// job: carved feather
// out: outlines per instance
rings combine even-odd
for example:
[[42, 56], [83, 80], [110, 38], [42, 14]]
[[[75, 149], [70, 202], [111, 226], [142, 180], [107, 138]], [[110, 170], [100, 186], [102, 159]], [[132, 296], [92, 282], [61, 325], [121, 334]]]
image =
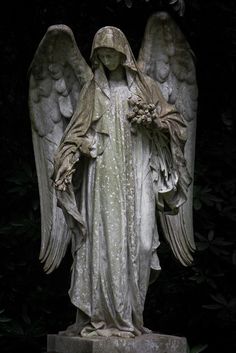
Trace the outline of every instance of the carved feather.
[[[194, 174], [195, 140], [196, 128], [197, 97], [198, 93], [196, 81], [195, 66], [191, 49], [188, 43], [179, 28], [169, 15], [164, 12], [160, 12], [153, 15], [149, 20], [146, 27], [143, 42], [139, 53], [138, 64], [141, 70], [158, 82], [162, 92], [167, 101], [175, 106], [185, 119], [188, 129], [188, 138], [185, 147], [185, 156], [188, 168], [193, 180]], [[181, 206], [177, 215], [167, 215], [159, 213], [160, 222], [165, 236], [170, 245], [173, 252], [177, 259], [184, 265], [189, 265], [193, 262], [192, 253], [195, 249], [192, 214], [193, 182], [188, 191], [187, 198], [187, 202]]]
[[29, 70], [30, 75], [29, 92], [29, 102], [30, 114], [32, 125], [32, 134], [39, 189], [41, 212], [41, 242], [40, 259], [44, 264], [44, 269], [48, 274], [58, 267], [65, 254], [68, 244], [71, 239], [71, 234], [66, 224], [62, 210], [57, 205], [55, 190], [52, 184], [51, 178], [53, 171], [54, 156], [69, 120], [72, 116], [79, 98], [79, 93], [82, 87], [92, 76], [92, 71], [82, 56], [77, 46], [72, 32], [70, 28], [64, 25], [56, 25], [48, 28], [46, 33], [39, 45]]

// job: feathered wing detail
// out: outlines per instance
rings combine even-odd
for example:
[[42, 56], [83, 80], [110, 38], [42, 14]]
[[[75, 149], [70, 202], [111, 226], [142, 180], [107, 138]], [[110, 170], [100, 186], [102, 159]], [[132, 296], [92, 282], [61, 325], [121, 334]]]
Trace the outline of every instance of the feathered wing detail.
[[[141, 70], [158, 82], [164, 97], [170, 103], [175, 105], [177, 109], [183, 116], [187, 125], [188, 133], [188, 138], [186, 143], [184, 152], [188, 169], [193, 179], [194, 173], [195, 140], [196, 128], [197, 97], [198, 93], [196, 81], [195, 66], [191, 49], [181, 31], [171, 17], [167, 13], [159, 12], [150, 17], [147, 24], [142, 45], [139, 53], [138, 64]], [[192, 253], [195, 249], [192, 214], [193, 181], [187, 193], [187, 201], [181, 206], [177, 215], [167, 215], [160, 212], [159, 215], [164, 234], [171, 247], [174, 254], [181, 263], [186, 266], [192, 263]]]
[[55, 190], [52, 184], [51, 178], [53, 171], [53, 164], [55, 152], [59, 144], [65, 129], [69, 121], [72, 116], [79, 98], [80, 91], [82, 87], [92, 76], [92, 72], [82, 56], [78, 48], [72, 32], [70, 28], [64, 25], [56, 25], [48, 28], [46, 33], [39, 45], [29, 70], [30, 77], [29, 92], [29, 103], [33, 143], [39, 188], [41, 215], [41, 247], [39, 259], [44, 263], [44, 269], [48, 274], [58, 267], [65, 254], [71, 235], [64, 218], [63, 212], [57, 205]]

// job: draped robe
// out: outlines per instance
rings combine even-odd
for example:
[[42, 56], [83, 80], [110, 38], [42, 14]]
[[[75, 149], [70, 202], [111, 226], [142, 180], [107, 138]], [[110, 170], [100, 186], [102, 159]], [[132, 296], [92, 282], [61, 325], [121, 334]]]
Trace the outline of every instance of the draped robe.
[[[78, 171], [67, 191], [58, 193], [58, 201], [73, 235], [73, 254], [74, 260], [72, 268], [71, 286], [69, 292], [72, 303], [78, 308], [78, 326], [80, 325], [82, 336], [95, 335], [119, 335], [126, 332], [131, 337], [146, 332], [143, 326], [143, 310], [150, 277], [150, 268], [159, 272], [160, 266], [156, 251], [159, 244], [156, 215], [156, 207], [165, 212], [178, 212], [178, 208], [186, 201], [186, 193], [190, 180], [183, 153], [186, 136], [186, 127], [182, 118], [173, 107], [166, 103], [156, 83], [136, 70], [132, 57], [128, 54], [126, 45], [126, 59], [133, 64], [124, 65], [125, 75], [123, 79], [116, 83], [108, 81], [101, 65], [95, 71], [94, 77], [83, 93], [87, 104], [80, 102], [79, 113], [75, 115], [65, 134], [55, 160], [55, 173], [67, 156], [74, 156], [79, 151], [79, 155], [86, 155], [76, 165]], [[157, 127], [152, 131], [141, 126], [133, 129], [127, 118], [129, 109], [128, 99], [137, 97], [151, 101], [157, 106], [162, 127], [160, 132]], [[87, 319], [83, 326], [81, 318], [84, 314]], [[83, 131], [83, 124], [87, 126]], [[147, 87], [148, 93], [143, 88]], [[81, 119], [83, 113], [85, 118]]]
[[128, 101], [131, 93], [125, 80], [111, 87], [108, 94], [109, 108], [95, 128], [101, 131], [106, 132], [108, 136], [94, 136], [97, 159], [87, 162], [84, 173], [82, 191], [78, 201], [81, 214], [86, 221], [87, 233], [86, 239], [75, 253], [70, 293], [72, 303], [89, 316], [94, 327], [109, 329], [116, 329], [133, 333], [142, 332], [142, 316], [145, 298], [147, 290], [151, 265], [156, 270], [160, 269], [157, 255], [155, 251], [159, 243], [155, 215], [155, 197], [153, 189], [150, 165], [151, 143], [146, 132], [138, 131], [132, 133], [126, 116], [129, 110]]

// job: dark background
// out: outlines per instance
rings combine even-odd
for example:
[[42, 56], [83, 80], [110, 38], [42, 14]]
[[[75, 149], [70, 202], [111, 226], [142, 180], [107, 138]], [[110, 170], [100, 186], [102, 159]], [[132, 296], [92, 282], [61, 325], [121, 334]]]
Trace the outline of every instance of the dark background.
[[0, 202], [1, 206], [0, 247], [0, 349], [1, 353], [32, 352], [44, 352], [46, 348], [46, 334], [63, 330], [74, 321], [75, 310], [70, 303], [67, 293], [69, 286], [71, 259], [69, 251], [59, 269], [49, 276], [44, 274], [38, 259], [40, 244], [40, 220], [38, 191], [31, 137], [31, 129], [27, 103], [28, 89], [27, 71], [38, 45], [50, 24], [66, 23], [73, 31], [82, 54], [88, 61], [93, 35], [103, 25], [114, 25], [124, 31], [136, 56], [139, 48], [147, 19], [154, 12], [163, 9], [171, 13], [185, 34], [195, 54], [199, 92], [199, 99], [194, 196], [194, 220], [195, 234], [198, 250], [195, 255], [193, 266], [185, 268], [178, 264], [164, 240], [159, 250], [163, 270], [158, 281], [149, 288], [144, 316], [146, 326], [161, 333], [186, 336], [192, 353], [200, 352], [204, 348], [206, 353], [232, 353], [236, 351], [236, 233], [236, 178], [235, 109], [236, 13], [235, 1], [187, 0], [184, 17], [180, 16], [167, 1], [149, 0], [134, 0], [130, 9], [128, 1], [105, 0], [101, 1], [81, 0], [48, 1], [39, 0], [28, 3], [7, 1], [5, 9], [1, 8], [0, 67], [1, 71], [0, 112], [1, 133], [0, 140]]

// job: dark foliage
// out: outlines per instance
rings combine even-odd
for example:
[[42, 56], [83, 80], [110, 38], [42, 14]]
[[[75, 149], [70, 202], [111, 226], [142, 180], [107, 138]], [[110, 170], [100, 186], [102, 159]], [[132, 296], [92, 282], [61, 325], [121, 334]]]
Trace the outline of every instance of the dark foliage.
[[39, 201], [27, 102], [28, 90], [27, 71], [39, 42], [50, 24], [64, 23], [70, 26], [75, 34], [82, 53], [88, 59], [92, 39], [97, 29], [105, 25], [119, 26], [127, 35], [135, 54], [137, 54], [147, 18], [155, 11], [162, 9], [170, 11], [184, 32], [195, 53], [199, 88], [199, 106], [196, 153], [194, 215], [195, 233], [198, 250], [192, 267], [186, 269], [176, 262], [167, 245], [163, 242], [159, 251], [163, 270], [157, 282], [150, 287], [147, 298], [144, 318], [147, 326], [159, 332], [187, 337], [192, 352], [198, 353], [206, 346], [205, 353], [232, 353], [236, 351], [236, 289], [234, 284], [236, 273], [236, 168], [235, 115], [236, 105], [234, 85], [236, 54], [236, 6], [234, 0], [222, 1], [198, 0], [186, 1], [184, 17], [179, 17], [172, 6], [183, 1], [130, 1], [103, 0], [95, 3], [90, 0], [84, 1], [63, 0], [53, 1], [37, 0], [28, 4], [8, 2], [6, 9], [2, 9], [0, 46], [1, 52], [1, 84], [0, 101], [1, 113], [0, 162], [1, 166], [0, 181], [1, 188], [0, 203], [2, 207], [0, 233], [0, 276], [1, 280], [0, 299], [0, 349], [1, 353], [32, 352], [45, 352], [46, 334], [58, 332], [73, 322], [75, 313], [67, 295], [69, 284], [71, 257], [68, 253], [59, 269], [49, 276], [45, 275], [38, 260], [40, 241], [40, 224]]

